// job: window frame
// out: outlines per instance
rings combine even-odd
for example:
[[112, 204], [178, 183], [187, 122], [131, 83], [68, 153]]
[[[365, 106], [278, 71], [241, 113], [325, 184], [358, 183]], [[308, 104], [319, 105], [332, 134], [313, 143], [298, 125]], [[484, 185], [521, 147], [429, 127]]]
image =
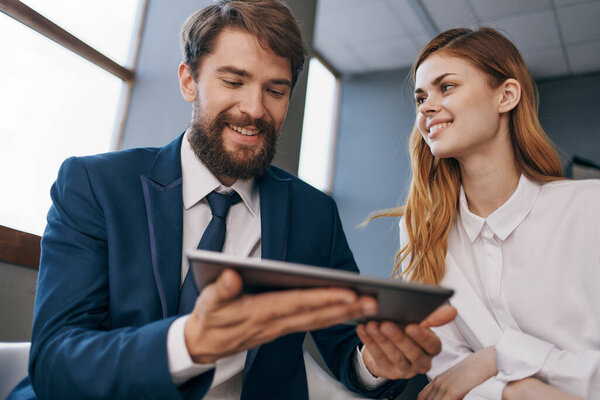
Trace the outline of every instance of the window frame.
[[332, 74], [336, 81], [334, 106], [333, 107], [333, 122], [331, 130], [331, 145], [329, 159], [329, 165], [324, 192], [330, 196], [333, 192], [333, 187], [335, 172], [337, 149], [339, 133], [339, 119], [342, 89], [342, 76], [323, 55], [316, 50], [314, 48], [311, 55], [309, 58], [308, 63], [310, 63], [310, 59], [315, 58]]
[[[132, 38], [133, 48], [130, 61], [131, 67], [127, 68], [113, 60], [62, 28], [55, 23], [18, 0], [1, 0], [0, 5], [0, 11], [10, 17], [64, 47], [122, 80], [125, 85], [116, 118], [118, 122], [116, 126], [116, 131], [113, 137], [113, 150], [120, 150], [126, 119], [130, 105], [131, 94], [135, 81], [135, 71], [137, 64], [141, 39], [148, 8], [148, 0], [141, 0], [136, 21], [134, 23], [134, 34]], [[37, 269], [39, 264], [41, 236], [24, 232], [0, 225], [0, 261]]]

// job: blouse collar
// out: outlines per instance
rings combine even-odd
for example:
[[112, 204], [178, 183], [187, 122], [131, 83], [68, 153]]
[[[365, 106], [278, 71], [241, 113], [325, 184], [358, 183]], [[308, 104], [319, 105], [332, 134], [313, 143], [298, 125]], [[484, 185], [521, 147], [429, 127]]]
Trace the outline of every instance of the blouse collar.
[[502, 241], [506, 239], [526, 217], [533, 207], [541, 188], [541, 184], [531, 180], [521, 173], [517, 188], [511, 197], [501, 206], [486, 218], [483, 218], [474, 214], [469, 210], [465, 193], [462, 184], [460, 189], [459, 208], [459, 214], [464, 228], [471, 242], [475, 240], [486, 223], [496, 236]]

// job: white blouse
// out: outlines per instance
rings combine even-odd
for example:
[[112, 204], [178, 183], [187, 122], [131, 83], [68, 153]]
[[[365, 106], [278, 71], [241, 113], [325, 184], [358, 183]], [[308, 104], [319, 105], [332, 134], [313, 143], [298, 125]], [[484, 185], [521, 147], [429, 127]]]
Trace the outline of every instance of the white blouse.
[[[509, 200], [485, 219], [475, 215], [469, 211], [464, 191], [461, 187], [459, 211], [449, 234], [445, 276], [440, 285], [453, 288], [456, 292], [449, 302], [459, 310], [456, 321], [435, 330], [443, 344], [442, 352], [434, 359], [428, 376], [432, 378], [481, 348], [494, 345], [497, 353], [498, 374], [470, 391], [465, 399], [500, 399], [503, 389], [508, 382], [532, 376], [572, 394], [588, 399], [600, 399], [600, 180], [572, 181], [568, 180], [539, 184], [522, 175], [516, 190]], [[405, 224], [400, 222], [401, 246], [408, 241]]]

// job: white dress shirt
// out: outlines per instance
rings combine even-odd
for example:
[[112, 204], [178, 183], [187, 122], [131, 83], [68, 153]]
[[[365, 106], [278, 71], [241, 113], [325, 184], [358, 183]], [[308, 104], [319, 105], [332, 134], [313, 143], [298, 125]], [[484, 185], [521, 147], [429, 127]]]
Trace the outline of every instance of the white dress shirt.
[[[496, 350], [498, 374], [470, 391], [465, 399], [500, 399], [503, 389], [508, 382], [532, 376], [570, 393], [586, 399], [600, 399], [600, 180], [576, 181], [568, 180], [539, 184], [522, 175], [516, 190], [509, 200], [485, 219], [470, 212], [464, 192], [461, 187], [459, 212], [449, 234], [445, 276], [440, 285], [454, 288], [455, 294], [449, 301], [459, 310], [456, 321], [434, 330], [443, 342], [442, 352], [434, 359], [428, 376], [432, 378], [481, 348], [494, 345]], [[401, 220], [401, 246], [408, 242], [405, 225]]]
[[[244, 256], [261, 257], [260, 199], [258, 187], [253, 180], [247, 181], [236, 181], [231, 188], [222, 185], [218, 179], [198, 160], [188, 141], [186, 132], [181, 149], [183, 210], [183, 226], [181, 280], [182, 285], [189, 267], [184, 253], [189, 249], [195, 249], [213, 216], [205, 196], [214, 190], [225, 193], [235, 190], [243, 200], [231, 206], [226, 221], [226, 235], [222, 253]], [[205, 397], [206, 400], [239, 400], [241, 395], [242, 377], [247, 351], [217, 360], [216, 364], [197, 364], [193, 362], [187, 350], [184, 337], [184, 326], [188, 316], [177, 318], [168, 330], [167, 347], [169, 370], [174, 383], [180, 384], [215, 367], [215, 374], [209, 391]], [[374, 387], [385, 381], [371, 375], [362, 361], [361, 353], [356, 350], [353, 363], [360, 381], [368, 387]]]

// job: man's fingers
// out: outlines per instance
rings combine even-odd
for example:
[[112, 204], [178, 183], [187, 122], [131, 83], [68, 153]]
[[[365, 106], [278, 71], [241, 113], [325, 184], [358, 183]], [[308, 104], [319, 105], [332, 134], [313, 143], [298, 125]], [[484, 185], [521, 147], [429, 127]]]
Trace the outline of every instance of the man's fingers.
[[405, 330], [406, 334], [416, 343], [429, 355], [433, 356], [438, 355], [441, 350], [441, 342], [437, 335], [427, 328], [424, 328], [423, 326], [411, 324], [406, 327]]
[[[388, 339], [389, 343], [389, 349], [385, 348], [386, 351], [399, 368], [410, 369], [417, 373], [424, 373], [429, 370], [431, 363], [431, 358], [425, 350], [409, 336], [404, 333], [396, 324], [389, 322], [385, 322], [381, 324], [381, 331]], [[405, 359], [406, 365], [401, 361]]]
[[[260, 324], [261, 328], [253, 331], [256, 333], [249, 337], [249, 343], [256, 345], [271, 341], [281, 336], [292, 333], [322, 329], [345, 322], [351, 319], [356, 319], [364, 315], [359, 302], [351, 305], [345, 304], [339, 304], [330, 306], [320, 309], [283, 316], [277, 319], [272, 319], [266, 322]], [[253, 329], [248, 327], [248, 333]]]
[[411, 370], [411, 365], [423, 354], [422, 350], [408, 337], [401, 331], [395, 323], [389, 322], [384, 322], [379, 325], [378, 331], [367, 329], [369, 333], [377, 342], [384, 352], [387, 357], [394, 365], [398, 370], [405, 371]]
[[356, 293], [345, 289], [304, 289], [302, 290], [293, 290], [265, 293], [253, 296], [248, 305], [250, 311], [254, 316], [258, 323], [267, 323], [270, 321], [301, 314], [306, 314], [315, 311], [338, 305], [353, 305], [360, 309]]
[[[366, 325], [357, 325], [356, 331], [363, 344], [367, 347], [372, 357], [375, 361], [377, 365], [380, 369], [386, 370], [390, 370], [394, 367], [393, 365], [379, 345], [376, 338], [372, 337], [369, 331], [373, 329], [372, 325], [368, 330]], [[367, 324], [378, 324], [372, 321]]]
[[342, 303], [298, 313], [291, 314], [283, 317], [273, 323], [282, 325], [287, 333], [292, 332], [316, 330], [340, 324], [349, 320], [361, 318], [364, 314], [363, 305], [359, 302], [348, 304]]
[[450, 322], [456, 318], [457, 314], [457, 310], [453, 306], [449, 305], [443, 305], [438, 308], [432, 313], [424, 320], [419, 324], [422, 326], [427, 328], [432, 327], [436, 327], [444, 325]]

